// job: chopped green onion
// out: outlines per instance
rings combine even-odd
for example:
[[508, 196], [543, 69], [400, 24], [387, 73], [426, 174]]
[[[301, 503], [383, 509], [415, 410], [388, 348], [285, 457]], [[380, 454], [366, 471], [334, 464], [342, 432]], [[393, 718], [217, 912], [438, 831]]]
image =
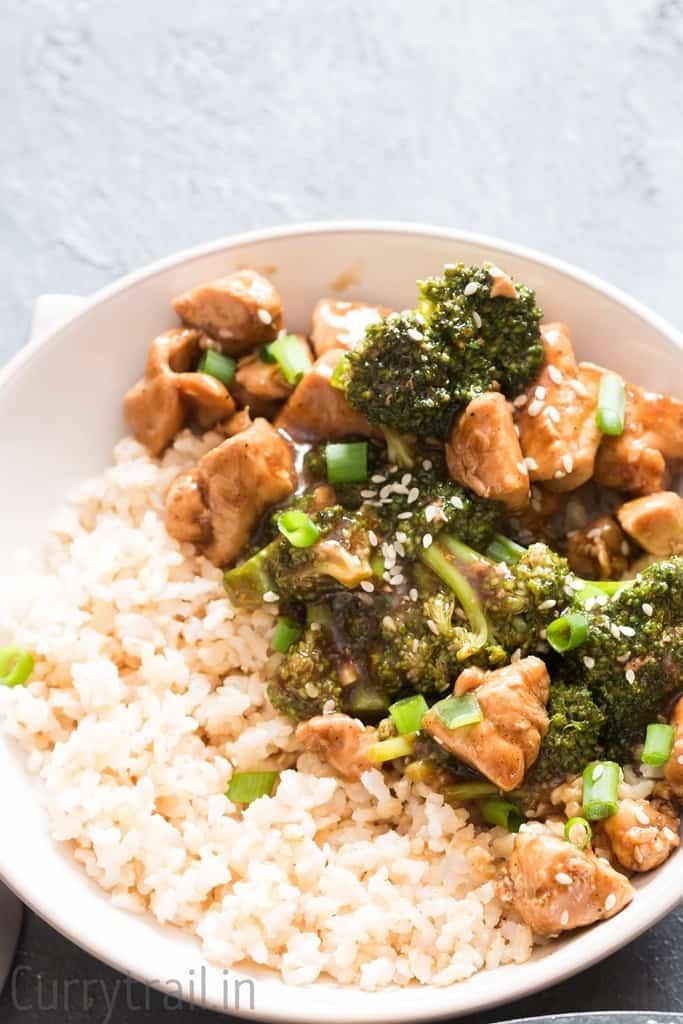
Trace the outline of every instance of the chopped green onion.
[[285, 617], [280, 617], [277, 622], [276, 626], [271, 639], [271, 646], [274, 651], [282, 654], [286, 653], [290, 646], [300, 638], [303, 632], [303, 628], [300, 624], [293, 620]]
[[340, 390], [345, 390], [345, 382], [348, 366], [348, 361], [346, 355], [344, 355], [338, 361], [330, 377], [330, 385]]
[[670, 724], [652, 723], [647, 726], [646, 738], [641, 757], [643, 763], [651, 766], [660, 767], [665, 765], [670, 757], [674, 742], [674, 729]]
[[310, 351], [306, 343], [300, 338], [295, 335], [281, 335], [266, 347], [268, 354], [275, 359], [279, 365], [282, 374], [286, 382], [292, 386], [296, 385], [311, 367]]
[[380, 764], [390, 760], [410, 755], [414, 748], [413, 735], [402, 735], [379, 742], [369, 747], [366, 752], [367, 758], [374, 764]]
[[496, 562], [504, 562], [509, 564], [513, 564], [518, 562], [526, 552], [527, 549], [501, 534], [495, 534], [485, 551], [486, 556]]
[[616, 374], [605, 373], [602, 377], [600, 383], [596, 420], [598, 426], [602, 433], [611, 436], [620, 436], [624, 432], [626, 399], [624, 381]]
[[424, 714], [428, 711], [428, 705], [423, 695], [419, 694], [405, 698], [394, 703], [389, 708], [389, 713], [400, 735], [417, 732], [420, 728]]
[[497, 795], [500, 791], [494, 784], [482, 781], [468, 781], [459, 783], [450, 784], [444, 787], [443, 792], [444, 797], [448, 802], [457, 801], [463, 802], [481, 799]]
[[266, 343], [268, 344], [264, 344], [260, 347], [259, 354], [262, 361], [270, 364], [274, 364], [277, 360], [271, 351], [271, 343]]
[[483, 720], [483, 714], [476, 696], [472, 692], [457, 696], [451, 696], [436, 703], [432, 709], [446, 726], [452, 730], [479, 723]]
[[584, 849], [590, 844], [592, 837], [592, 830], [588, 821], [582, 817], [576, 816], [571, 818], [565, 823], [564, 834], [566, 840], [579, 849]]
[[226, 796], [234, 802], [248, 804], [263, 796], [271, 796], [279, 775], [279, 771], [246, 771], [234, 773], [230, 781]]
[[23, 648], [16, 646], [0, 647], [0, 685], [11, 687], [25, 684], [31, 676], [34, 666], [33, 656]]
[[370, 559], [370, 565], [374, 576], [382, 580], [385, 570], [385, 561], [383, 555], [378, 551], [375, 552]]
[[581, 613], [571, 613], [560, 617], [549, 624], [546, 635], [548, 642], [553, 649], [559, 653], [564, 653], [572, 650], [584, 643], [588, 635], [588, 621], [587, 616]]
[[237, 364], [235, 359], [225, 355], [212, 349], [206, 349], [202, 356], [198, 368], [198, 372], [211, 376], [219, 380], [227, 387], [231, 384], [234, 378]]
[[318, 539], [320, 535], [320, 529], [306, 513], [295, 509], [291, 509], [282, 513], [277, 520], [278, 529], [294, 548], [307, 548], [313, 545]]
[[368, 473], [367, 465], [368, 447], [367, 442], [354, 442], [350, 443], [330, 443], [325, 446], [325, 453], [328, 482], [333, 484], [361, 482], [367, 479]]
[[583, 773], [583, 799], [582, 814], [587, 820], [592, 821], [600, 820], [614, 815], [618, 808], [618, 789], [620, 781], [620, 768], [617, 763], [609, 761], [594, 761], [587, 765]]
[[505, 828], [507, 831], [516, 833], [525, 820], [524, 816], [516, 806], [510, 802], [496, 797], [491, 797], [483, 800], [480, 806], [484, 819], [488, 824]]

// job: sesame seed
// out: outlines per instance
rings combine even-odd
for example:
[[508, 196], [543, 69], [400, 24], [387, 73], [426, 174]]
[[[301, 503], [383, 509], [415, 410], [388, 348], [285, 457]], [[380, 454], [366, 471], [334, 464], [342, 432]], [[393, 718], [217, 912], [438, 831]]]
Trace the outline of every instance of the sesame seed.
[[268, 591], [263, 594], [263, 600], [267, 603], [277, 603], [280, 599], [278, 594], [272, 591]]
[[423, 340], [424, 336], [418, 329], [414, 328], [409, 328], [407, 331], [407, 336], [416, 341]]
[[414, 503], [419, 497], [419, 489], [416, 487], [412, 487], [407, 496], [407, 503], [410, 504]]
[[518, 648], [511, 654], [511, 663], [515, 663], [521, 660], [522, 652], [520, 648]]
[[546, 389], [544, 386], [540, 385], [535, 388], [535, 398], [542, 402], [546, 396]]
[[407, 535], [402, 531], [397, 531], [396, 536], [396, 540], [400, 543], [405, 543], [408, 539]]
[[559, 411], [553, 406], [548, 406], [546, 410], [549, 419], [557, 425], [560, 421], [561, 417]]
[[382, 475], [376, 474], [371, 477], [371, 482], [377, 484], [381, 484], [386, 481], [386, 477]]
[[404, 544], [399, 541], [396, 541], [395, 544], [396, 551], [399, 557], [404, 558], [406, 553]]
[[261, 308], [257, 309], [257, 315], [259, 319], [263, 324], [268, 325], [272, 323], [272, 316], [268, 310]]
[[650, 618], [653, 614], [654, 610], [652, 605], [646, 602], [641, 605], [644, 614]]
[[387, 615], [382, 618], [382, 624], [384, 628], [390, 631], [395, 631], [395, 627], [396, 628], [394, 619], [391, 616]]
[[588, 395], [588, 391], [586, 387], [583, 382], [577, 379], [569, 380], [570, 387], [574, 390], [576, 394], [582, 397], [586, 397]]
[[561, 926], [566, 927], [569, 921], [569, 912], [566, 910], [561, 913], [560, 922]]
[[526, 466], [529, 471], [534, 471], [538, 470], [538, 462], [532, 457], [526, 457], [525, 460]]
[[377, 491], [370, 489], [365, 490], [361, 490], [360, 495], [364, 498], [368, 499], [369, 498], [375, 498], [377, 495]]
[[561, 384], [563, 380], [563, 376], [561, 371], [556, 366], [550, 365], [547, 368], [548, 376], [553, 383], [557, 384]]
[[621, 542], [620, 548], [622, 555], [627, 556], [629, 555], [630, 549], [628, 541], [625, 540]]
[[555, 607], [558, 602], [554, 599], [547, 599], [541, 603], [538, 607], [540, 611], [551, 609]]
[[595, 667], [595, 660], [589, 656], [584, 656], [583, 659], [583, 663], [586, 668], [590, 670]]
[[432, 467], [432, 461], [428, 459], [424, 459], [426, 460], [423, 460], [422, 465], [424, 470], [429, 471]]
[[432, 505], [428, 505], [425, 509], [425, 518], [428, 523], [431, 523], [434, 519], [435, 515], [437, 511], [436, 507]]
[[414, 602], [417, 601], [418, 597], [418, 593], [417, 589], [413, 587], [409, 590], [409, 594], [410, 600]]
[[377, 547], [379, 542], [376, 533], [372, 530], [368, 530], [368, 538], [371, 546]]
[[468, 283], [465, 287], [463, 291], [465, 296], [470, 296], [476, 293], [479, 288], [479, 284], [473, 281]]
[[374, 585], [371, 581], [367, 580], [362, 580], [360, 583], [361, 588], [367, 593], [372, 593], [375, 589]]
[[405, 578], [402, 573], [398, 573], [391, 578], [390, 582], [392, 586], [399, 586], [405, 582]]
[[676, 760], [679, 765], [683, 766], [683, 755], [678, 755]]
[[415, 312], [415, 318], [418, 323], [425, 326], [426, 322], [425, 317], [419, 312]]
[[649, 826], [650, 821], [648, 814], [642, 808], [638, 807], [635, 811], [635, 817], [639, 824], [645, 826]]
[[427, 620], [427, 625], [430, 630], [433, 634], [438, 635], [439, 631], [437, 625], [432, 619]]
[[626, 669], [625, 675], [626, 681], [630, 684], [634, 683], [636, 678], [635, 673], [632, 669]]
[[514, 399], [512, 403], [514, 407], [521, 408], [526, 404], [528, 400], [528, 396], [524, 393], [519, 395]]
[[573, 458], [571, 454], [566, 453], [561, 457], [561, 461], [563, 466], [565, 470], [568, 474], [572, 472], [574, 464], [573, 462]]
[[621, 633], [619, 627], [615, 624], [611, 624], [610, 629], [611, 635], [616, 639], [621, 639]]
[[622, 635], [628, 637], [632, 637], [636, 635], [635, 629], [629, 626], [621, 625], [619, 629]]
[[423, 536], [422, 543], [425, 549], [430, 547], [433, 539], [431, 534], [427, 533]]
[[676, 838], [676, 834], [672, 829], [666, 826], [662, 830], [664, 837], [670, 842], [674, 842]]
[[481, 317], [477, 311], [473, 311], [472, 317], [474, 322], [477, 329], [480, 329], [482, 325], [482, 321]]
[[516, 464], [517, 468], [518, 469], [520, 473], [525, 474], [527, 473], [527, 467], [526, 462], [523, 460]]
[[411, 483], [412, 479], [412, 474], [408, 473], [404, 474], [401, 480], [401, 485], [406, 486]]
[[606, 898], [604, 906], [606, 913], [610, 911], [615, 907], [617, 902], [617, 896], [613, 893], [609, 893]]
[[411, 518], [413, 513], [406, 511], [405, 512], [399, 513], [397, 517], [398, 520], [406, 520]]
[[558, 885], [567, 886], [572, 886], [572, 877], [568, 874], [564, 872], [558, 872], [555, 876], [555, 880]]
[[539, 415], [543, 408], [543, 402], [536, 399], [530, 403], [527, 410], [529, 416], [533, 418]]

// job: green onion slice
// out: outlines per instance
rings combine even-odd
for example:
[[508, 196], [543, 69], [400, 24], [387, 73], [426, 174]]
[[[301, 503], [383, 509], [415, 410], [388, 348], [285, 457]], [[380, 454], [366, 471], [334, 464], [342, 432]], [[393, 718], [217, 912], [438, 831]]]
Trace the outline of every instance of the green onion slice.
[[303, 632], [303, 627], [295, 621], [286, 617], [280, 617], [277, 622], [271, 640], [271, 646], [274, 651], [282, 654], [286, 653], [290, 646], [300, 638]]
[[408, 734], [416, 732], [420, 729], [423, 717], [428, 710], [428, 705], [423, 695], [419, 694], [405, 698], [394, 703], [389, 708], [389, 713], [400, 735]]
[[369, 747], [365, 753], [369, 761], [374, 764], [381, 764], [387, 761], [410, 755], [413, 751], [414, 747], [414, 737], [409, 734], [390, 738], [377, 743]]
[[265, 361], [269, 362], [274, 360], [279, 364], [280, 370], [286, 382], [294, 387], [311, 367], [311, 358], [307, 343], [295, 335], [281, 335], [268, 345], [262, 348], [262, 359], [264, 348], [267, 354]]
[[368, 450], [368, 442], [352, 442], [350, 443], [330, 443], [325, 446], [325, 453], [328, 482], [335, 484], [344, 483], [353, 483], [367, 480], [368, 474], [367, 462]]
[[592, 837], [592, 830], [588, 821], [584, 817], [576, 816], [571, 818], [565, 823], [564, 834], [566, 840], [579, 849], [584, 849], [590, 844]]
[[0, 685], [11, 687], [25, 684], [31, 676], [34, 666], [34, 659], [28, 651], [18, 646], [9, 646], [0, 649]]
[[260, 347], [259, 354], [262, 361], [270, 364], [274, 364], [277, 360], [271, 351], [271, 343], [266, 343], [268, 344], [264, 344]]
[[624, 381], [615, 374], [607, 373], [602, 376], [600, 383], [598, 403], [596, 415], [596, 421], [601, 432], [610, 436], [620, 436], [624, 432], [626, 399]]
[[444, 799], [449, 802], [454, 801], [461, 801], [463, 802], [482, 799], [489, 797], [498, 795], [500, 790], [492, 783], [481, 781], [470, 781], [451, 784], [444, 787], [443, 791]]
[[275, 784], [279, 776], [279, 771], [247, 771], [234, 773], [230, 781], [226, 796], [234, 802], [248, 804], [263, 796], [268, 796], [272, 795]]
[[459, 696], [452, 696], [444, 699], [435, 704], [432, 709], [446, 726], [452, 730], [480, 723], [484, 716], [475, 694], [470, 692]]
[[671, 725], [659, 723], [652, 723], [647, 726], [646, 738], [641, 757], [643, 763], [651, 766], [660, 767], [665, 765], [669, 760], [674, 743], [674, 729]]
[[294, 548], [306, 548], [312, 546], [318, 539], [320, 535], [320, 529], [306, 513], [295, 509], [291, 509], [282, 513], [277, 520], [278, 529]]
[[496, 797], [491, 797], [483, 800], [480, 806], [484, 819], [488, 824], [505, 828], [509, 832], [518, 832], [525, 819], [519, 808], [510, 802]]
[[203, 354], [199, 363], [198, 372], [215, 377], [227, 387], [232, 383], [235, 375], [237, 363], [235, 359], [225, 355], [212, 349], [207, 349]]
[[562, 616], [551, 622], [547, 628], [547, 639], [552, 648], [559, 653], [564, 653], [572, 650], [584, 643], [588, 635], [588, 617], [581, 613], [571, 613]]
[[618, 790], [620, 779], [620, 768], [617, 763], [609, 761], [594, 761], [587, 765], [583, 773], [583, 800], [582, 813], [585, 818], [590, 821], [602, 820], [615, 814], [618, 808]]

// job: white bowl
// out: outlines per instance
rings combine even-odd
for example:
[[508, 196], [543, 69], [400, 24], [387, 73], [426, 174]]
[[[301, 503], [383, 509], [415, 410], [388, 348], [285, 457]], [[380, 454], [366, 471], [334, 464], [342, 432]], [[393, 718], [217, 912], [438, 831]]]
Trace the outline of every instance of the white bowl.
[[[28, 346], [0, 373], [0, 475], [3, 485], [0, 561], [18, 546], [39, 544], [48, 518], [75, 484], [109, 464], [113, 445], [124, 430], [120, 407], [123, 393], [140, 373], [150, 338], [175, 322], [169, 300], [186, 288], [244, 265], [264, 268], [283, 295], [288, 327], [306, 330], [314, 301], [343, 279], [351, 286], [343, 293], [400, 308], [414, 304], [416, 278], [438, 271], [444, 262], [493, 260], [536, 289], [547, 319], [567, 320], [580, 356], [609, 365], [646, 386], [680, 394], [683, 340], [669, 325], [635, 301], [593, 277], [547, 257], [503, 242], [456, 231], [412, 225], [355, 222], [306, 225], [238, 236], [183, 253], [131, 275], [94, 296], [81, 313], [59, 329]], [[549, 986], [598, 961], [637, 936], [675, 906], [683, 896], [683, 848], [660, 869], [638, 880], [636, 900], [617, 917], [536, 951], [529, 963], [482, 972], [450, 988], [413, 987], [370, 994], [321, 981], [304, 988], [286, 987], [274, 973], [261, 969], [225, 972], [202, 963], [196, 940], [183, 932], [116, 909], [75, 863], [69, 850], [51, 840], [40, 785], [26, 773], [22, 758], [5, 739], [0, 742], [1, 811], [0, 875], [29, 906], [77, 944], [127, 974], [156, 987], [212, 1008], [281, 1021], [403, 1021], [469, 1014]], [[239, 977], [255, 978], [255, 1008], [250, 1012], [247, 985], [241, 988], [243, 1006], [235, 1008], [233, 981]], [[222, 993], [227, 979], [229, 999], [225, 1007]]]

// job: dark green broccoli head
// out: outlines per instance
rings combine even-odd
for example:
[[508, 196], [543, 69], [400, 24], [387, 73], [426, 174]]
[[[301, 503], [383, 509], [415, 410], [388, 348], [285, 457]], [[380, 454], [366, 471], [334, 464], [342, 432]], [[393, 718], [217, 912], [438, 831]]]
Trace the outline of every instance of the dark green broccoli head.
[[581, 684], [566, 684], [554, 678], [551, 688], [548, 706], [549, 729], [542, 742], [539, 757], [525, 781], [526, 785], [546, 784], [551, 785], [561, 782], [566, 776], [579, 774], [589, 762], [595, 758], [600, 749], [600, 735], [605, 719], [604, 714], [596, 704], [589, 689]]
[[341, 708], [342, 687], [332, 655], [331, 640], [327, 628], [319, 623], [314, 623], [307, 628], [301, 639], [291, 646], [284, 657], [276, 678], [269, 688], [269, 697], [274, 707], [294, 720], [305, 720], [321, 713], [326, 705], [336, 710]]

